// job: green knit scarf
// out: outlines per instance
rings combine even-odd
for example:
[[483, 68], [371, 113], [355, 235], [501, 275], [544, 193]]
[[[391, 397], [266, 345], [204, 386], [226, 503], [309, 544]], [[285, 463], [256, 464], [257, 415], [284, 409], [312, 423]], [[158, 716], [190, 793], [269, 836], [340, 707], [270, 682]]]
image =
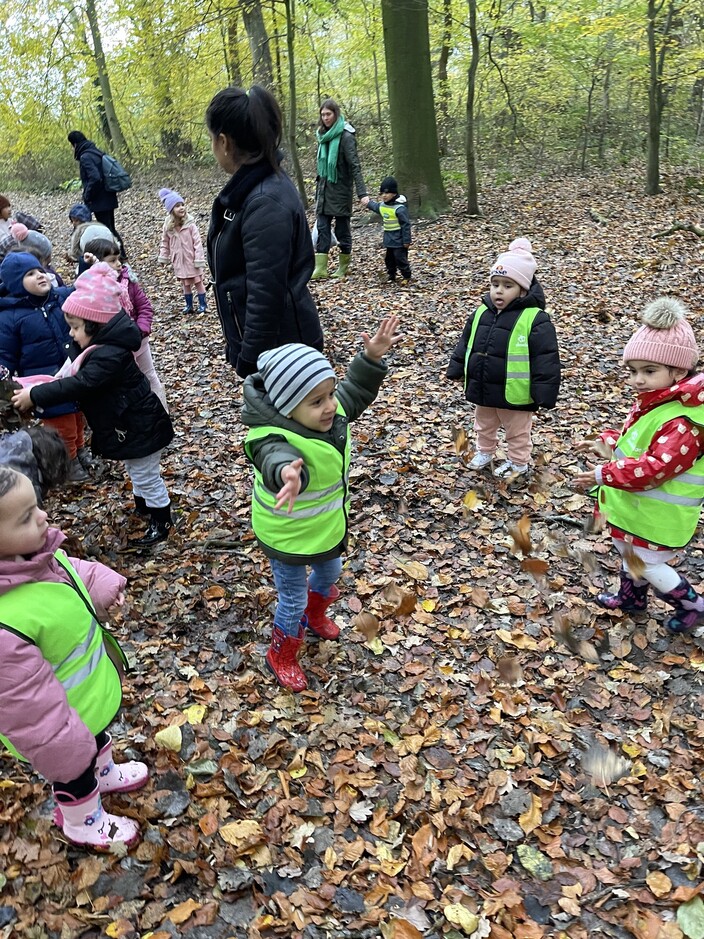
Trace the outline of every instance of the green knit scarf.
[[333, 183], [337, 182], [337, 165], [340, 140], [345, 124], [344, 117], [340, 115], [336, 123], [323, 134], [317, 129], [316, 134], [318, 142], [317, 165], [317, 175]]

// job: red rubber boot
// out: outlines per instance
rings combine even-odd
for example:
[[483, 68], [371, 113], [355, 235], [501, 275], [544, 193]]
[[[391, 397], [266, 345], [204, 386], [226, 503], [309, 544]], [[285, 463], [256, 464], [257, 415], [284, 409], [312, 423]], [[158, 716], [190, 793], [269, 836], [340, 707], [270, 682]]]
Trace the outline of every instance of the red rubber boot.
[[266, 664], [280, 685], [295, 693], [306, 689], [308, 685], [306, 677], [299, 664], [297, 658], [303, 641], [304, 629], [299, 626], [298, 636], [294, 637], [286, 634], [280, 627], [274, 625], [272, 635], [271, 645], [266, 655]]
[[304, 616], [308, 619], [307, 626], [312, 632], [323, 639], [334, 640], [339, 637], [340, 629], [326, 614], [328, 607], [340, 597], [340, 590], [333, 584], [327, 597], [314, 591], [308, 590], [308, 601]]

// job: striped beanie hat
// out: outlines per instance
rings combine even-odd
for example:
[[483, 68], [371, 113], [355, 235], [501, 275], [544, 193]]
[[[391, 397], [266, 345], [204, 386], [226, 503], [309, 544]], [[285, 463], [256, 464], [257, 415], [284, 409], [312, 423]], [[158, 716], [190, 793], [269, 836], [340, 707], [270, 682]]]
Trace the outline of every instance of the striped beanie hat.
[[257, 366], [264, 383], [266, 391], [275, 409], [288, 418], [293, 411], [313, 389], [326, 380], [336, 378], [333, 368], [325, 357], [312, 347], [298, 343], [291, 343], [260, 354], [257, 360]]

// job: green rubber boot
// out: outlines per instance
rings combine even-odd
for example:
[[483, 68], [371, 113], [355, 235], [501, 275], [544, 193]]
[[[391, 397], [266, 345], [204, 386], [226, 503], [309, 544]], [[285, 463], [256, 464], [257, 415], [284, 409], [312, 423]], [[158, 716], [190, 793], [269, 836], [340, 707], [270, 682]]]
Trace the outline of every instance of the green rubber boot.
[[342, 279], [347, 276], [351, 255], [341, 253], [339, 256], [339, 262], [338, 267], [335, 272], [330, 276], [334, 279]]
[[315, 253], [315, 269], [311, 278], [312, 280], [327, 279], [328, 277], [328, 253]]

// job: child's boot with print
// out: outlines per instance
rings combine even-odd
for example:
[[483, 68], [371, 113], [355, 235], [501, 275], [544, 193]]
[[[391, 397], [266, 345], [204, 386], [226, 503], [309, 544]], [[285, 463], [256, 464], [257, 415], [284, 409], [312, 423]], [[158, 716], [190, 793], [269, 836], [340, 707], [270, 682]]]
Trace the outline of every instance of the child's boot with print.
[[329, 275], [328, 272], [328, 253], [315, 253], [315, 268], [311, 278], [312, 280], [327, 279]]
[[704, 597], [697, 593], [685, 578], [681, 577], [680, 582], [674, 589], [666, 593], [656, 592], [657, 596], [675, 609], [675, 614], [665, 621], [666, 629], [676, 633], [687, 632], [695, 627], [700, 621], [704, 620]]
[[278, 626], [274, 624], [270, 648], [266, 655], [266, 664], [280, 685], [293, 692], [300, 692], [308, 687], [307, 679], [297, 660], [303, 641], [305, 630], [304, 625], [299, 625], [297, 636], [288, 635]]
[[182, 311], [183, 315], [188, 314], [193, 312], [193, 293], [188, 293], [184, 295], [185, 306]]
[[170, 503], [164, 507], [148, 507], [149, 514], [151, 515], [151, 522], [145, 534], [140, 538], [135, 540], [133, 544], [138, 547], [149, 547], [166, 539], [172, 526], [171, 508]]
[[139, 826], [132, 819], [107, 813], [103, 807], [98, 785], [88, 796], [78, 800], [74, 799], [67, 793], [56, 794], [57, 800], [57, 810], [55, 820], [69, 840], [76, 845], [92, 847], [101, 851], [109, 851], [114, 843], [121, 842], [129, 847], [139, 840]]
[[624, 611], [641, 612], [647, 610], [648, 602], [647, 598], [649, 583], [644, 580], [635, 580], [622, 569], [619, 574], [620, 580], [619, 590], [615, 593], [605, 592], [599, 593], [595, 599], [598, 604], [605, 609], [612, 610], [620, 609]]
[[112, 739], [108, 733], [108, 740], [98, 753], [96, 761], [96, 773], [100, 793], [119, 792], [125, 792], [135, 790], [144, 786], [148, 779], [148, 769], [145, 763], [138, 761], [131, 761], [120, 764], [116, 764], [113, 759], [113, 750]]
[[199, 312], [202, 313], [208, 312], [207, 311], [206, 293], [199, 293], [198, 298]]
[[340, 597], [340, 590], [333, 584], [327, 596], [309, 589], [307, 604], [304, 616], [307, 621], [307, 628], [320, 638], [328, 640], [333, 640], [339, 637], [340, 629], [326, 614], [328, 607]]
[[339, 258], [338, 267], [331, 276], [334, 279], [342, 279], [346, 277], [350, 263], [351, 255], [340, 253]]

